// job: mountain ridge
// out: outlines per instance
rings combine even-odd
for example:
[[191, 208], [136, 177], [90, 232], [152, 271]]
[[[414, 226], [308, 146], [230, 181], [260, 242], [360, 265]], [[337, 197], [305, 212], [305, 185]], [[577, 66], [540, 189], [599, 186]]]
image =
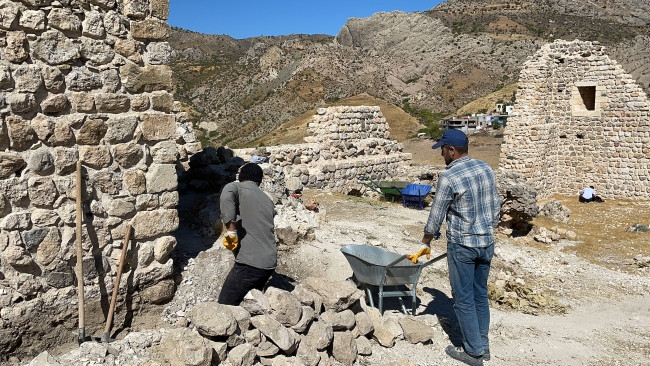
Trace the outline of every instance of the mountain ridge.
[[542, 1], [536, 2], [484, 0], [477, 1], [449, 0], [426, 12], [406, 13], [397, 11], [377, 13], [367, 18], [349, 18], [336, 36], [318, 35], [296, 35], [250, 38], [239, 41], [227, 36], [207, 35], [173, 28], [170, 41], [177, 99], [182, 101], [205, 143], [237, 147], [252, 143], [307, 111], [364, 93], [399, 107], [406, 101], [413, 107], [451, 115], [467, 104], [516, 82], [524, 61], [542, 45], [557, 38], [598, 41], [605, 46], [610, 57], [619, 61], [647, 93], [650, 87], [650, 56], [646, 51], [650, 45], [650, 6], [633, 0], [575, 1]]

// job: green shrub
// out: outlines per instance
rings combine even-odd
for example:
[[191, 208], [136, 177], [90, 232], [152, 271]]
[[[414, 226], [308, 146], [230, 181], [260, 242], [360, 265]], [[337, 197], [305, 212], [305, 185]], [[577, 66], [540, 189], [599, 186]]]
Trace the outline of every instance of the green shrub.
[[419, 109], [414, 107], [410, 105], [408, 99], [404, 99], [402, 102], [402, 109], [406, 112], [417, 119], [421, 123], [427, 127], [419, 130], [418, 132], [422, 132], [426, 134], [435, 139], [441, 138], [443, 132], [440, 126], [439, 122], [446, 116], [442, 113], [437, 112], [435, 113], [430, 110], [426, 109]]

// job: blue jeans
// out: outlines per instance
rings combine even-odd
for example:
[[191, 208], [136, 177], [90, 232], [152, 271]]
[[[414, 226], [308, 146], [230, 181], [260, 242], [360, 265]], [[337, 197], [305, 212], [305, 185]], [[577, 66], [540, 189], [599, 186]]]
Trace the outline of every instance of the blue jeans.
[[480, 356], [489, 345], [488, 337], [490, 318], [487, 288], [487, 282], [491, 261], [494, 254], [494, 244], [484, 248], [471, 248], [452, 243], [448, 243], [447, 247], [448, 253], [447, 259], [448, 263], [450, 283], [454, 300], [454, 308], [461, 329], [464, 349], [469, 355]]

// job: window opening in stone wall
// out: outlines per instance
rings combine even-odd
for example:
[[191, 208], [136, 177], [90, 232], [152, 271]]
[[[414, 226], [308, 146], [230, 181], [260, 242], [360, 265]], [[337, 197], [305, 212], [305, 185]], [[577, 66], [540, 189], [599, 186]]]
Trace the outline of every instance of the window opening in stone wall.
[[596, 87], [594, 86], [578, 86], [578, 90], [580, 94], [581, 98], [586, 110], [591, 111], [595, 111], [595, 107]]

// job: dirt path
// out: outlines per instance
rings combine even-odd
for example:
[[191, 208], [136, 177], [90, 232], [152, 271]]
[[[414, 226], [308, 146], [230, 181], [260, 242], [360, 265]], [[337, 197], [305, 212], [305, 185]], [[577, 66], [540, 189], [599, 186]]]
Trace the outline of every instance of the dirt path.
[[[491, 282], [501, 273], [509, 273], [524, 281], [537, 291], [549, 294], [570, 308], [565, 315], [531, 315], [492, 306], [491, 352], [493, 356], [488, 365], [650, 365], [650, 279], [647, 271], [628, 273], [608, 269], [585, 260], [572, 253], [562, 252], [567, 243], [543, 249], [525, 246], [525, 240], [512, 240], [500, 234], [491, 276]], [[303, 278], [307, 276], [324, 276], [337, 279], [346, 279], [353, 273], [340, 251], [340, 246], [353, 243], [378, 246], [393, 252], [407, 253], [417, 248], [428, 212], [402, 207], [398, 204], [335, 195], [314, 191], [310, 195], [320, 202], [320, 227], [313, 242], [302, 244], [283, 253], [279, 270], [294, 278]], [[434, 326], [438, 333], [430, 345], [412, 345], [405, 341], [397, 342], [395, 347], [388, 349], [374, 344], [372, 356], [359, 358], [358, 365], [458, 365], [443, 353], [450, 340], [457, 341], [459, 334], [453, 310], [446, 263], [442, 261], [425, 269], [418, 287], [419, 304], [416, 318]], [[397, 301], [386, 303], [385, 317], [398, 318], [402, 316]], [[445, 243], [441, 241], [433, 245], [433, 252], [444, 252]]]

